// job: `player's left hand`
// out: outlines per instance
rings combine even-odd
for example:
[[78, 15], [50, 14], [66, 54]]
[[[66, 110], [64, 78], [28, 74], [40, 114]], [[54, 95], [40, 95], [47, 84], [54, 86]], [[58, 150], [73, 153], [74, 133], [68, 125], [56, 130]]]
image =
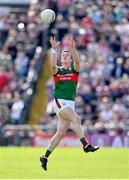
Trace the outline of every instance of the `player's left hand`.
[[69, 48], [73, 48], [75, 46], [75, 42], [72, 35], [69, 35], [68, 40], [68, 44]]
[[54, 35], [54, 38], [52, 35], [49, 40], [50, 43], [53, 49], [54, 48], [55, 49], [59, 47], [60, 43], [60, 41], [57, 41]]

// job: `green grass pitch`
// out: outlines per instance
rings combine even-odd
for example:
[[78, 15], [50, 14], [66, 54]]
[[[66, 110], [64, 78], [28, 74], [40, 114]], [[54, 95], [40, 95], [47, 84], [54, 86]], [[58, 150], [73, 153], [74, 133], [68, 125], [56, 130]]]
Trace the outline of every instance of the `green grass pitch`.
[[93, 153], [84, 153], [81, 148], [64, 148], [58, 147], [49, 158], [48, 167], [48, 171], [42, 170], [39, 160], [40, 155], [44, 152], [45, 148], [29, 147], [0, 147], [0, 179], [129, 179], [129, 148], [102, 148], [98, 151]]

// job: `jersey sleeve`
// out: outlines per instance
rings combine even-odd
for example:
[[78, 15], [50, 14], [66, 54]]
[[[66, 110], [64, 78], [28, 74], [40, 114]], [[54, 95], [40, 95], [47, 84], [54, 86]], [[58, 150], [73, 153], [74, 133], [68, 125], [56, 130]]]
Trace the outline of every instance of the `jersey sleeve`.
[[74, 69], [74, 65], [71, 66], [73, 72], [74, 72], [78, 74], [80, 73], [78, 72]]

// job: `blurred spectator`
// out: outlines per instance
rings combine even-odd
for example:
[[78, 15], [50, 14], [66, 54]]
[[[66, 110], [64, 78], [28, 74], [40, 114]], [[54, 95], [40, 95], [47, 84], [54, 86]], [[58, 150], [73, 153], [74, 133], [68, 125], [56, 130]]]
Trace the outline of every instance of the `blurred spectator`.
[[1, 66], [0, 69], [0, 91], [2, 91], [5, 85], [9, 82], [9, 78], [7, 74], [7, 73], [2, 70], [1, 71]]
[[9, 117], [9, 115], [10, 111], [9, 113], [9, 108], [5, 105], [7, 104], [1, 104], [0, 102], [0, 128], [4, 125], [8, 123], [10, 115]]
[[13, 104], [11, 108], [10, 118], [10, 122], [13, 124], [20, 124], [20, 121], [22, 117], [22, 113], [24, 106], [24, 102], [19, 93], [15, 93], [14, 96], [14, 100]]
[[14, 62], [14, 66], [16, 73], [16, 75], [19, 77], [17, 78], [25, 77], [27, 75], [28, 67], [29, 59], [25, 54], [25, 53], [21, 51], [17, 53], [17, 56]]

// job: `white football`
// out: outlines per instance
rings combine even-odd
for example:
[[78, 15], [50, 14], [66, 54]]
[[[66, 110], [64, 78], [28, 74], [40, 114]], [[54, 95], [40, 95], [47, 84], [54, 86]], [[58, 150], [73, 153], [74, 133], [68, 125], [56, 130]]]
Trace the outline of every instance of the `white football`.
[[49, 24], [53, 22], [54, 21], [56, 16], [54, 11], [51, 9], [46, 9], [42, 11], [40, 15], [41, 19], [41, 21], [45, 24]]

